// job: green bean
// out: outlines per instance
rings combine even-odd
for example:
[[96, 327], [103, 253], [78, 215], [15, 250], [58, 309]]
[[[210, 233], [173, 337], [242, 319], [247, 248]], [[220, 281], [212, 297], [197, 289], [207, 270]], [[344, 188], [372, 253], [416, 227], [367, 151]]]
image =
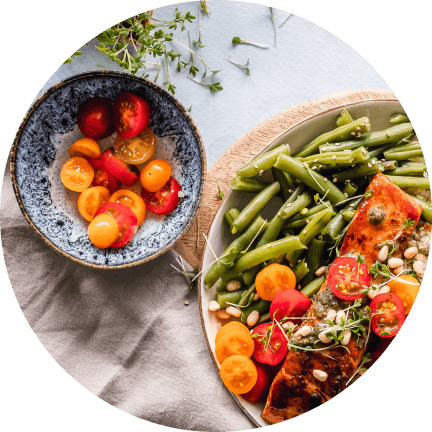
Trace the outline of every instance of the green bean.
[[297, 157], [296, 159], [302, 162], [306, 162], [310, 165], [317, 164], [317, 165], [321, 164], [325, 165], [332, 164], [346, 164], [353, 163], [354, 158], [351, 151], [343, 152], [326, 153], [316, 154], [306, 157]]
[[366, 176], [371, 175], [384, 171], [384, 168], [381, 162], [379, 162], [376, 158], [372, 158], [367, 161], [357, 164], [356, 166], [346, 170], [333, 174], [333, 178], [336, 178], [338, 182], [344, 182], [347, 180], [351, 180]]
[[339, 127], [350, 123], [353, 122], [353, 119], [348, 110], [344, 108], [338, 117], [336, 121], [336, 125]]
[[292, 192], [289, 192], [296, 188], [296, 185], [290, 175], [273, 167], [271, 169], [274, 179], [279, 182], [281, 187], [281, 191], [285, 201], [289, 198]]
[[251, 200], [248, 205], [244, 208], [240, 214], [234, 221], [231, 228], [231, 233], [234, 234], [243, 232], [252, 221], [270, 201], [274, 196], [278, 194], [280, 190], [280, 186], [278, 182], [274, 182], [268, 186]]
[[318, 137], [310, 143], [305, 146], [299, 153], [294, 156], [299, 157], [304, 157], [309, 156], [317, 152], [320, 146], [327, 143], [331, 143], [340, 142], [349, 139], [353, 134], [364, 133], [370, 131], [370, 121], [368, 117], [363, 117], [350, 123], [339, 127], [329, 132], [323, 134]]
[[396, 113], [391, 116], [389, 121], [393, 124], [397, 124], [406, 123], [410, 121], [408, 117], [404, 114], [398, 113]]
[[224, 218], [228, 225], [231, 232], [231, 227], [233, 222], [240, 213], [239, 209], [233, 208], [226, 213], [224, 214]]
[[255, 266], [278, 256], [284, 253], [286, 254], [298, 250], [307, 248], [301, 243], [298, 237], [293, 236], [278, 240], [275, 241], [262, 246], [244, 254], [236, 261], [235, 265], [225, 272], [222, 277], [222, 280], [227, 281], [231, 280], [235, 276]]
[[266, 228], [267, 222], [263, 220], [259, 215], [248, 228], [245, 232], [233, 241], [208, 271], [204, 279], [205, 283], [211, 288], [214, 284], [231, 265], [235, 261], [242, 251], [246, 249], [258, 233]]
[[404, 160], [402, 161], [398, 161], [399, 165], [399, 166], [404, 167], [424, 167], [426, 166], [425, 163], [419, 162], [415, 162], [408, 160]]
[[257, 265], [243, 272], [243, 282], [247, 285], [249, 285], [253, 283], [257, 274], [262, 268], [262, 266], [261, 265]]
[[304, 258], [296, 264], [292, 269], [293, 272], [296, 278], [296, 283], [298, 284], [309, 272], [310, 271], [306, 263], [306, 258]]
[[229, 303], [238, 304], [239, 301], [243, 294], [246, 290], [237, 290], [235, 291], [226, 291], [218, 292], [216, 295], [216, 300], [219, 304], [221, 308], [225, 308], [230, 305], [226, 304]]
[[221, 280], [220, 280], [218, 285], [216, 287], [216, 293], [224, 291], [226, 291], [227, 282], [225, 282]]
[[246, 308], [242, 308], [242, 314], [240, 320], [242, 323], [246, 324], [247, 320], [247, 318], [252, 311], [258, 311], [260, 315], [264, 314], [269, 311], [270, 305], [271, 302], [261, 299], [259, 299]]
[[229, 184], [232, 189], [235, 190], [245, 192], [257, 193], [261, 191], [267, 187], [270, 183], [252, 179], [237, 177], [235, 177]]
[[248, 178], [255, 176], [271, 168], [274, 164], [280, 154], [290, 155], [290, 148], [288, 144], [282, 144], [282, 145], [260, 155], [247, 164], [241, 168], [237, 170], [237, 174], [239, 177]]
[[313, 202], [313, 197], [312, 192], [306, 191], [293, 202], [285, 203], [283, 207], [279, 210], [278, 215], [282, 221], [282, 227], [284, 222], [284, 221], [304, 209]]
[[409, 195], [422, 206], [422, 210], [421, 217], [425, 220], [430, 223], [432, 223], [432, 205], [424, 201], [418, 197], [413, 195]]
[[[385, 171], [393, 170], [397, 168], [398, 168], [398, 161], [392, 160], [388, 160], [390, 161], [386, 161], [382, 162], [383, 166]], [[386, 173], [387, 175], [387, 172]]]
[[[351, 163], [339, 163], [323, 165], [319, 164], [313, 164], [312, 166], [316, 167], [316, 169], [319, 169], [319, 172], [326, 171], [335, 171], [341, 169], [348, 168], [355, 164], [365, 161], [370, 159], [370, 155], [368, 151], [364, 147], [360, 147], [352, 151], [350, 150], [351, 154], [353, 158]], [[339, 154], [344, 154], [349, 152], [347, 151], [345, 152], [339, 152]], [[324, 155], [332, 153], [321, 153]]]
[[358, 190], [359, 188], [358, 184], [354, 182], [348, 181], [347, 184], [346, 182], [342, 191], [343, 192], [345, 196], [349, 198], [354, 196]]
[[419, 166], [402, 166], [395, 169], [390, 170], [386, 171], [385, 175], [391, 175], [412, 176], [419, 177], [423, 176], [426, 171], [426, 165], [424, 164], [419, 164]]
[[[319, 235], [323, 228], [324, 228], [335, 213], [333, 209], [325, 209], [313, 216], [311, 220], [301, 232], [298, 237], [299, 241], [304, 245], [307, 246], [312, 239], [313, 238]], [[287, 253], [286, 258], [292, 265], [296, 264], [302, 252], [300, 248], [296, 250], [292, 250]]]
[[335, 239], [342, 231], [346, 224], [342, 214], [338, 213], [331, 219], [321, 232], [321, 234], [324, 240], [332, 245], [334, 243]]
[[423, 153], [419, 142], [412, 142], [414, 143], [400, 145], [392, 148], [384, 152], [384, 156], [386, 160], [403, 160], [412, 158], [417, 157], [422, 157]]
[[331, 152], [338, 152], [346, 150], [353, 150], [359, 147], [363, 146], [367, 148], [378, 146], [385, 144], [398, 142], [402, 139], [411, 134], [413, 130], [411, 123], [404, 123], [399, 125], [394, 126], [382, 131], [366, 133], [355, 139], [348, 141], [339, 143], [339, 145], [334, 144], [332, 145], [327, 145], [327, 144], [320, 146], [320, 153]]
[[270, 315], [270, 313], [266, 313], [266, 314], [261, 315], [256, 324], [257, 325], [261, 325], [259, 324], [265, 323], [271, 320]]
[[327, 244], [327, 242], [313, 238], [309, 244], [306, 257], [307, 268], [309, 269], [309, 273], [302, 279], [301, 284], [303, 287], [307, 285], [316, 277], [315, 273], [320, 267], [321, 259]]
[[299, 161], [286, 155], [281, 155], [276, 162], [275, 167], [289, 173], [294, 177], [298, 179], [319, 193], [325, 196], [334, 204], [345, 199], [345, 197], [341, 191], [330, 181], [325, 177], [320, 174], [315, 172]]
[[410, 188], [408, 187], [423, 189], [429, 189], [430, 187], [429, 179], [426, 177], [415, 177], [395, 176], [388, 176], [389, 179], [396, 185], [401, 188]]
[[368, 150], [370, 158], [377, 157], [377, 158], [381, 155], [382, 155], [384, 151], [395, 146], [395, 143], [391, 143], [387, 144], [371, 148]]
[[325, 281], [325, 277], [324, 275], [317, 278], [311, 282], [300, 291], [302, 293], [308, 297], [310, 298], [319, 291], [322, 285], [323, 285]]
[[307, 225], [307, 221], [311, 219], [313, 215], [323, 210], [332, 208], [331, 201], [324, 201], [324, 202], [310, 208], [308, 212], [304, 215], [297, 215], [290, 218], [286, 221], [283, 228], [286, 229], [295, 229], [302, 228]]
[[343, 216], [344, 220], [347, 224], [351, 222], [355, 214], [355, 210], [341, 210], [340, 214]]
[[245, 306], [248, 302], [251, 295], [256, 293], [256, 288], [254, 283], [246, 290], [245, 290], [237, 304], [240, 306]]

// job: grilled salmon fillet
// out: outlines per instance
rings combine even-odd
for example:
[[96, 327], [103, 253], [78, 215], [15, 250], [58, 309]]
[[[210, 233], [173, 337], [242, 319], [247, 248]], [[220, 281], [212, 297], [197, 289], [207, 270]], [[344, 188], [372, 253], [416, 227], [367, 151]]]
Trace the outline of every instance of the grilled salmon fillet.
[[[261, 415], [263, 419], [272, 424], [292, 418], [320, 405], [342, 391], [360, 364], [362, 355], [366, 348], [366, 339], [359, 339], [358, 343], [353, 337], [347, 345], [349, 351], [339, 348], [316, 351], [290, 350], [271, 386], [265, 407]], [[384, 242], [393, 240], [397, 237], [394, 256], [401, 256], [412, 233], [421, 215], [422, 207], [384, 175], [380, 173], [375, 175], [366, 191], [374, 191], [371, 196], [363, 199], [348, 228], [340, 249], [340, 256], [352, 254], [360, 254], [368, 268], [378, 259], [378, 254]], [[326, 281], [312, 300], [312, 304], [307, 314], [310, 320], [305, 320], [302, 325], [314, 326], [325, 318], [329, 309], [338, 311], [346, 308], [353, 301], [344, 301], [333, 295]], [[320, 381], [312, 375], [315, 369], [326, 372], [328, 376], [325, 381]], [[408, 219], [414, 221], [415, 225], [404, 228], [404, 222]], [[314, 347], [323, 348], [324, 344], [319, 343]]]

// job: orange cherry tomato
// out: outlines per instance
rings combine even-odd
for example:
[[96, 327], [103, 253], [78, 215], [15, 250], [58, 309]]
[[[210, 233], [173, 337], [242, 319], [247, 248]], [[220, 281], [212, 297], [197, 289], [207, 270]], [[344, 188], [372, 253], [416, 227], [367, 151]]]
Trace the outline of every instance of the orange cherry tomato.
[[155, 148], [155, 137], [150, 128], [146, 128], [140, 135], [132, 138], [121, 138], [118, 134], [114, 142], [115, 156], [128, 164], [138, 165], [139, 164], [144, 163], [148, 160], [153, 157]]
[[233, 355], [241, 355], [246, 357], [250, 357], [253, 353], [254, 349], [254, 342], [252, 337], [249, 332], [247, 334], [242, 330], [238, 329], [234, 329], [220, 338], [216, 344], [215, 351], [216, 357], [221, 364], [226, 358], [227, 358]]
[[275, 263], [268, 266], [261, 270], [256, 277], [255, 282], [257, 293], [262, 299], [270, 301], [279, 293], [287, 289], [295, 289], [296, 283], [296, 278], [292, 270], [287, 266]]
[[65, 187], [73, 191], [77, 192], [81, 192], [89, 187], [93, 180], [94, 174], [94, 170], [93, 168], [86, 159], [79, 157], [74, 157], [65, 162], [60, 172], [61, 180]]
[[140, 196], [133, 192], [125, 189], [122, 189], [117, 191], [110, 197], [109, 202], [115, 202], [123, 204], [129, 207], [134, 213], [138, 220], [138, 225], [142, 224], [145, 218], [146, 210], [146, 206], [143, 199]]
[[92, 187], [85, 190], [81, 193], [78, 199], [78, 209], [80, 213], [87, 221], [91, 221], [94, 217], [94, 215], [98, 209], [110, 199], [110, 194], [108, 189], [104, 187], [100, 186], [95, 186], [97, 187]]
[[88, 235], [90, 240], [95, 246], [99, 248], [104, 249], [109, 247], [115, 242], [119, 235], [119, 227], [115, 219], [110, 215], [106, 213], [103, 213], [96, 216], [91, 222], [88, 228]]
[[249, 392], [255, 385], [257, 381], [258, 375], [256, 367], [250, 359], [240, 355], [233, 355], [224, 360], [221, 366], [220, 373], [221, 378], [226, 387], [234, 394], [243, 394]]
[[82, 157], [97, 158], [101, 155], [101, 151], [98, 143], [94, 140], [90, 138], [82, 138], [77, 141], [71, 145], [68, 151], [71, 157]]
[[140, 176], [141, 186], [149, 192], [155, 192], [159, 190], [167, 183], [170, 178], [171, 174], [171, 168], [169, 164], [165, 160], [159, 159], [155, 159], [146, 165], [142, 170]]
[[217, 333], [216, 336], [215, 342], [217, 343], [218, 342], [220, 338], [234, 330], [241, 330], [246, 332], [250, 334], [248, 327], [237, 321], [231, 321], [220, 328]]
[[420, 288], [420, 284], [417, 279], [412, 276], [406, 275], [402, 275], [386, 283], [390, 288], [390, 293], [396, 294], [402, 301], [405, 315], [408, 315], [411, 310], [412, 306]]

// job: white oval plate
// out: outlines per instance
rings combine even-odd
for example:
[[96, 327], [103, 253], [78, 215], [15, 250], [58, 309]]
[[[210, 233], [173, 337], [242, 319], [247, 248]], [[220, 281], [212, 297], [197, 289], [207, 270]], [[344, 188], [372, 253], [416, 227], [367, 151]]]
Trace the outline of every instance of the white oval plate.
[[[343, 107], [338, 107], [333, 110], [325, 112], [307, 120], [282, 133], [269, 144], [264, 151], [269, 150], [281, 144], [289, 143], [292, 154], [321, 134], [336, 128], [336, 120]], [[254, 195], [247, 193], [230, 190], [216, 215], [211, 226], [208, 239], [213, 249], [218, 256], [223, 252], [234, 239], [223, 219], [224, 214], [232, 208], [243, 209]], [[393, 126], [389, 122], [390, 116], [395, 113], [405, 113], [400, 103], [393, 101], [367, 101], [345, 105], [354, 119], [366, 116], [370, 118], [372, 131], [378, 131]], [[208, 347], [214, 363], [218, 372], [220, 366], [215, 357], [215, 339], [217, 331], [225, 323], [216, 318], [216, 314], [208, 311], [208, 303], [215, 298], [216, 283], [212, 289], [206, 289], [204, 282], [205, 270], [200, 277], [199, 300], [202, 324]], [[241, 407], [251, 420], [258, 426], [268, 426], [267, 422], [260, 417], [265, 404], [253, 404], [246, 401], [240, 396], [232, 394]], [[271, 218], [283, 202], [278, 198], [271, 201], [261, 214], [265, 218]], [[208, 269], [215, 258], [207, 243], [204, 251], [202, 269]]]

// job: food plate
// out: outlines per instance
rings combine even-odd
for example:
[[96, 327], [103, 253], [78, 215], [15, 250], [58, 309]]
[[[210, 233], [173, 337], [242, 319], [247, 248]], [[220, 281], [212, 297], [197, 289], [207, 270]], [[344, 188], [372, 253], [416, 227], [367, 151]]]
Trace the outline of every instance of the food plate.
[[[282, 133], [270, 143], [263, 151], [264, 152], [284, 143], [288, 143], [291, 148], [291, 153], [297, 152], [301, 147], [321, 134], [334, 129], [336, 123], [336, 119], [343, 107], [347, 107], [355, 119], [366, 116], [372, 119], [371, 126], [373, 131], [383, 130], [389, 127], [389, 117], [396, 112], [405, 112], [398, 101], [365, 101], [344, 105], [317, 115], [298, 124], [289, 130]], [[234, 239], [223, 219], [224, 214], [232, 208], [242, 208], [249, 202], [252, 195], [231, 190], [227, 195], [216, 215], [211, 226], [208, 237], [208, 243], [204, 251], [202, 266], [204, 270], [200, 278], [199, 298], [201, 318], [204, 332], [212, 359], [219, 372], [219, 365], [215, 356], [215, 340], [216, 334], [222, 323], [216, 318], [215, 314], [208, 311], [208, 303], [215, 298], [216, 283], [212, 289], [206, 289], [204, 282], [205, 271], [215, 259], [212, 251], [208, 244], [210, 244], [216, 255], [220, 255]], [[250, 419], [258, 426], [268, 426], [267, 422], [260, 417], [264, 404], [253, 404], [246, 401], [241, 397], [233, 394], [233, 396]], [[282, 203], [282, 199], [273, 199], [269, 205], [265, 208], [262, 214], [264, 218], [271, 218]]]

